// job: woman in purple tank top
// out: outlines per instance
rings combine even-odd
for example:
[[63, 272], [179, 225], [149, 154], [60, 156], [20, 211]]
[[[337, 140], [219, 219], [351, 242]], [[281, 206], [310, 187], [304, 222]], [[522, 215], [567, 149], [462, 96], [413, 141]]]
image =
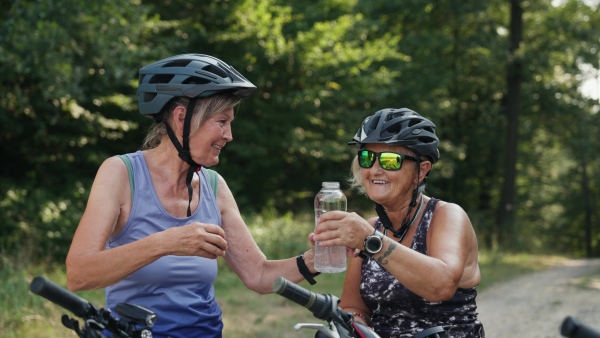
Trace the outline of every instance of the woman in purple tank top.
[[248, 288], [262, 294], [270, 293], [274, 279], [280, 275], [296, 283], [306, 279], [313, 284], [316, 273], [313, 264], [314, 253], [312, 249], [297, 257], [278, 261], [267, 260], [253, 239], [240, 214], [234, 198], [223, 177], [206, 168], [218, 163], [221, 149], [233, 139], [231, 127], [235, 105], [255, 91], [256, 87], [232, 67], [211, 56], [199, 54], [183, 54], [163, 59], [140, 69], [138, 99], [140, 112], [156, 122], [147, 135], [142, 151], [106, 159], [98, 171], [91, 190], [87, 206], [73, 239], [67, 259], [67, 284], [71, 291], [105, 288], [107, 304], [113, 311], [117, 303], [130, 303], [146, 307], [158, 314], [153, 329], [153, 337], [221, 337], [223, 328], [220, 308], [215, 299], [213, 283], [217, 275], [216, 257], [222, 257]]
[[423, 193], [428, 175], [432, 167], [439, 159], [438, 140], [433, 122], [409, 109], [382, 109], [365, 119], [350, 144], [357, 147], [357, 155], [352, 164], [352, 185], [375, 202], [378, 216], [367, 220], [354, 213], [331, 211], [321, 216], [314, 239], [324, 246], [342, 245], [354, 250], [356, 254], [350, 259], [342, 293], [340, 306], [344, 311], [354, 313], [355, 318], [372, 327], [381, 337], [411, 337], [420, 332], [433, 327], [443, 327], [445, 337], [485, 337], [484, 331], [476, 310], [476, 288], [480, 281], [477, 238], [467, 215], [460, 206], [428, 197]]

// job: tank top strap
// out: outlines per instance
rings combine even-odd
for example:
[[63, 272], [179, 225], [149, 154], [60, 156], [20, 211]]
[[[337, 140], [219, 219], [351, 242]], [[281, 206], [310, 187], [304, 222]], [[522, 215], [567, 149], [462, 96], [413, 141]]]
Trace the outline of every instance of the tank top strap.
[[416, 251], [425, 254], [427, 254], [426, 240], [428, 231], [435, 209], [437, 203], [440, 199], [431, 198], [427, 204], [423, 213], [423, 215], [414, 236], [411, 248]]

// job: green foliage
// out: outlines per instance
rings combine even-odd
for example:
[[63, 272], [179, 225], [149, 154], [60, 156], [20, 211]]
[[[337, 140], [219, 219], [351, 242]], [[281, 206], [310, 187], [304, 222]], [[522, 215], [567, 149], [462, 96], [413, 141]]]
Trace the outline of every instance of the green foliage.
[[288, 258], [292, 255], [297, 255], [302, 253], [310, 248], [310, 243], [308, 239], [308, 234], [312, 232], [314, 228], [314, 218], [311, 213], [304, 213], [296, 214], [289, 212], [283, 215], [279, 216], [274, 209], [266, 209], [261, 213], [244, 218], [252, 235], [263, 252], [270, 259], [279, 259]]
[[38, 189], [36, 185], [29, 183], [14, 186], [0, 181], [0, 191], [6, 191], [5, 195], [0, 196], [0, 214], [2, 218], [2, 225], [0, 229], [0, 248], [9, 252], [20, 252], [38, 260], [49, 261], [56, 259], [62, 262], [66, 256], [72, 236], [85, 205], [89, 187], [92, 182], [77, 182], [63, 186], [60, 190]]
[[[190, 52], [213, 54], [234, 66], [259, 87], [256, 94], [242, 104], [233, 125], [234, 141], [223, 150], [217, 170], [225, 177], [242, 210], [256, 213], [266, 209], [290, 215], [309, 208], [322, 180], [345, 181], [354, 149], [346, 145], [364, 117], [386, 107], [410, 107], [435, 121], [441, 141], [442, 160], [435, 166], [428, 183], [428, 194], [462, 205], [470, 214], [484, 246], [491, 246], [496, 235], [493, 223], [503, 181], [503, 155], [505, 116], [502, 110], [506, 89], [509, 7], [505, 1], [446, 1], [321, 0], [309, 1], [254, 0], [168, 1], [48, 1], [15, 1], [0, 5], [0, 120], [0, 221], [1, 247], [11, 250], [31, 246], [61, 261], [84, 207], [90, 185], [99, 164], [109, 156], [138, 150], [150, 121], [137, 113], [135, 92], [138, 67], [167, 56]], [[598, 68], [599, 33], [592, 24], [600, 21], [598, 8], [581, 1], [523, 2], [525, 34], [517, 56], [522, 66], [516, 217], [504, 244], [514, 248], [583, 253], [584, 225], [591, 217], [595, 248], [598, 242], [598, 160], [593, 151], [598, 147], [599, 103], [583, 96], [576, 90], [585, 78], [584, 70]], [[585, 167], [592, 213], [589, 219], [584, 213], [582, 173]], [[358, 211], [371, 206], [368, 200], [348, 190], [349, 203]]]
[[135, 150], [142, 135], [135, 135], [139, 125], [139, 117], [131, 95], [134, 91], [130, 80], [135, 74], [136, 47], [133, 32], [141, 27], [144, 10], [133, 3], [125, 4], [121, 1], [86, 2], [71, 0], [58, 3], [54, 1], [13, 2], [8, 11], [8, 18], [0, 27], [0, 89], [4, 94], [0, 100], [0, 151], [2, 158], [0, 165], [0, 215], [2, 219], [0, 247], [11, 250], [24, 247], [35, 248], [36, 256], [54, 254], [63, 258], [84, 206], [91, 180], [99, 164], [109, 155]]

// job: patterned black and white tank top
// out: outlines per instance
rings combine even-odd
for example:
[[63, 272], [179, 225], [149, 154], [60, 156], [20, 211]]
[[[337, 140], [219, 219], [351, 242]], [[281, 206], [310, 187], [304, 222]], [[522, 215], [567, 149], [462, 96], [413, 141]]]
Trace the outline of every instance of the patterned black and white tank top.
[[[436, 326], [442, 326], [446, 332], [445, 337], [461, 338], [472, 337], [485, 337], [483, 327], [477, 316], [475, 299], [477, 294], [476, 288], [466, 289], [459, 288], [451, 299], [441, 302], [430, 302], [408, 290], [374, 259], [363, 260], [362, 267], [362, 278], [360, 286], [361, 295], [365, 303], [372, 312], [372, 324], [376, 332], [382, 337], [412, 337], [417, 333], [428, 328]], [[431, 198], [426, 207], [421, 221], [418, 226], [411, 245], [411, 249], [423, 254], [427, 255], [426, 239], [430, 223], [438, 200]], [[382, 230], [382, 225], [379, 220], [374, 224], [377, 229]]]

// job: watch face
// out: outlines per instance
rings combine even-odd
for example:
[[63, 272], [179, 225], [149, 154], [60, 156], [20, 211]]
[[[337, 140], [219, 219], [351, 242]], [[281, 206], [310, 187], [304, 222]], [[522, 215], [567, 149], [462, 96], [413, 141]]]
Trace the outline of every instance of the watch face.
[[366, 244], [366, 250], [371, 253], [376, 253], [380, 251], [382, 246], [382, 242], [380, 238], [375, 236], [369, 238]]

